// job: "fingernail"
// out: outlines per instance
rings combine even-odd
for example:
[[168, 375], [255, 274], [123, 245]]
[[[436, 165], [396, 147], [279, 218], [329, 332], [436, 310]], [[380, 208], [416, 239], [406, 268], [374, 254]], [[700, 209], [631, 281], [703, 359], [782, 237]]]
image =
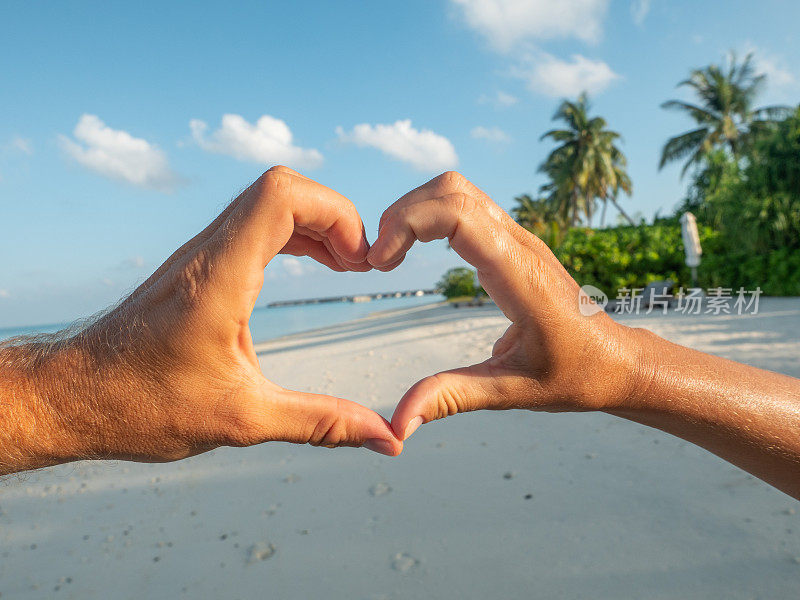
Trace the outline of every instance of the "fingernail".
[[363, 447], [380, 454], [390, 456], [394, 456], [393, 444], [386, 440], [377, 438], [367, 440], [363, 445]]
[[421, 416], [417, 416], [412, 419], [407, 425], [405, 429], [404, 436], [404, 440], [408, 439], [420, 426], [423, 422], [423, 418]]

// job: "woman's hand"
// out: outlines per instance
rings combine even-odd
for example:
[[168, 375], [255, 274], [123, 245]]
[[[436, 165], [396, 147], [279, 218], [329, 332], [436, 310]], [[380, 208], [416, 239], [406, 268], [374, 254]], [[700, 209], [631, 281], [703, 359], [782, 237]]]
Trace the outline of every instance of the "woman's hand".
[[381, 218], [378, 238], [368, 253], [368, 262], [382, 271], [399, 264], [414, 242], [448, 238], [452, 248], [477, 269], [480, 283], [512, 323], [495, 345], [491, 357], [481, 363], [433, 375], [417, 383], [403, 396], [391, 420], [395, 431], [404, 440], [421, 424], [453, 414], [472, 410], [520, 408], [551, 411], [608, 409], [618, 405], [630, 395], [638, 373], [639, 353], [637, 344], [633, 343], [631, 330], [614, 322], [602, 310], [588, 317], [579, 310], [581, 290], [545, 244], [517, 224], [486, 195], [458, 173], [448, 172], [408, 193], [386, 210]]
[[378, 238], [368, 254], [368, 261], [377, 268], [391, 268], [400, 262], [415, 240], [427, 241], [447, 237], [455, 251], [477, 268], [481, 284], [513, 323], [495, 345], [491, 357], [482, 363], [433, 375], [417, 383], [403, 396], [392, 418], [393, 429], [404, 440], [422, 423], [468, 410], [521, 408], [552, 411], [600, 410], [671, 433], [705, 448], [800, 500], [800, 380], [755, 368], [670, 343], [643, 329], [630, 329], [611, 320], [603, 311], [580, 311], [588, 299], [543, 242], [520, 227], [488, 197], [458, 174], [446, 173], [401, 198], [383, 214]]

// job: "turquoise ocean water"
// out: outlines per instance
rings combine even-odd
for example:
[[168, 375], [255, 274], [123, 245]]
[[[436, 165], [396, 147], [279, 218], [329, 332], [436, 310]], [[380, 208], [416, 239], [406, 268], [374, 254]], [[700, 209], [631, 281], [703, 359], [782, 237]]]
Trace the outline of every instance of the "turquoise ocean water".
[[[424, 296], [418, 297], [380, 299], [362, 303], [342, 302], [270, 308], [256, 308], [251, 316], [250, 324], [253, 340], [257, 343], [285, 335], [327, 326], [363, 317], [378, 311], [406, 308], [437, 302], [444, 299], [439, 296]], [[0, 328], [0, 340], [19, 335], [28, 335], [36, 333], [52, 333], [67, 327], [67, 323], [28, 327]]]

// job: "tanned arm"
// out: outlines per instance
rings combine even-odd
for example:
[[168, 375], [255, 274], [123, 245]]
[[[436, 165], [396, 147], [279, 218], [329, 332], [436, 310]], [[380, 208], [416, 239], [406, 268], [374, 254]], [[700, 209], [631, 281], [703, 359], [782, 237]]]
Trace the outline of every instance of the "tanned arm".
[[452, 248], [476, 268], [482, 285], [512, 323], [494, 347], [491, 358], [481, 363], [433, 375], [418, 382], [403, 396], [391, 420], [396, 433], [405, 440], [420, 424], [461, 412], [482, 409], [523, 409], [547, 411], [603, 411], [667, 431], [705, 448], [800, 500], [800, 380], [744, 365], [678, 346], [640, 329], [633, 329], [614, 322], [602, 309], [588, 316], [580, 312], [581, 290], [545, 244], [517, 224], [484, 193], [456, 172], [443, 174], [403, 197], [383, 213], [378, 237], [367, 255], [371, 265], [384, 270], [400, 263], [414, 242], [448, 238]]

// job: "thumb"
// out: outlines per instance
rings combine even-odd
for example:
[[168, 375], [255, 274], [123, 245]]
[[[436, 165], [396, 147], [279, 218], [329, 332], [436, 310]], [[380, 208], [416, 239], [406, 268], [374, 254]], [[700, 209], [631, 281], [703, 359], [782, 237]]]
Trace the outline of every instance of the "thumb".
[[490, 372], [490, 366], [486, 362], [478, 364], [446, 371], [424, 378], [412, 386], [403, 396], [395, 409], [391, 422], [395, 435], [402, 440], [406, 439], [422, 424], [459, 413], [488, 408], [499, 408], [503, 397], [497, 386], [498, 382], [496, 375]]
[[388, 456], [395, 456], [401, 454], [403, 443], [395, 436], [390, 424], [377, 413], [357, 403], [332, 396], [305, 393], [282, 389], [269, 391], [269, 403], [274, 409], [266, 424], [266, 435], [270, 440], [284, 441], [330, 447], [344, 446], [363, 447]]

